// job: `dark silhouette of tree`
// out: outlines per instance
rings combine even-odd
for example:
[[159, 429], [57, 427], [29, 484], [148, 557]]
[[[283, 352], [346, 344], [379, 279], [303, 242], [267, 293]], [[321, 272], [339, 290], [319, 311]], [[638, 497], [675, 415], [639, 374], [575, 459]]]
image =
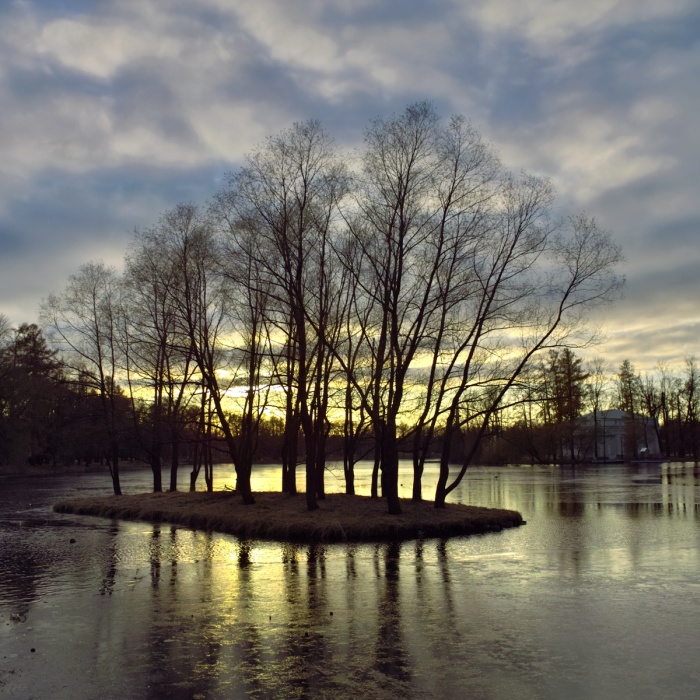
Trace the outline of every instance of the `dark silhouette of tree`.
[[[464, 290], [461, 265], [471, 236], [481, 225], [483, 203], [493, 194], [487, 186], [497, 170], [497, 161], [483, 145], [475, 131], [462, 118], [456, 118], [444, 129], [430, 103], [419, 103], [408, 107], [404, 113], [388, 120], [376, 119], [366, 132], [359, 189], [356, 196], [356, 215], [348, 216], [349, 234], [360, 254], [354, 261], [353, 284], [360, 291], [362, 304], [354, 319], [365, 345], [366, 370], [353, 376], [355, 387], [372, 422], [375, 438], [375, 463], [382, 470], [382, 491], [391, 513], [401, 512], [398, 497], [399, 422], [401, 412], [406, 410], [406, 390], [411, 381], [410, 370], [422, 353], [433, 350], [418, 444], [427, 432], [427, 443], [434, 429], [436, 404], [431, 402], [438, 364], [441, 360], [449, 323], [455, 321], [455, 306]], [[415, 496], [420, 498], [420, 478], [423, 460], [416, 460]]]
[[455, 478], [449, 483], [449, 440], [445, 440], [435, 501], [436, 507], [443, 507], [446, 497], [459, 483], [478, 450], [480, 440], [489, 428], [493, 414], [500, 410], [505, 398], [527, 366], [544, 350], [587, 341], [582, 317], [587, 309], [610, 301], [615, 297], [622, 282], [614, 270], [622, 256], [607, 231], [601, 230], [594, 221], [583, 216], [574, 217], [564, 225], [554, 225], [549, 218], [551, 194], [546, 183], [527, 177], [523, 182], [507, 188], [498, 236], [478, 273], [484, 292], [478, 305], [467, 357], [448, 413], [447, 426], [453, 426], [463, 396], [469, 398], [475, 391], [483, 398], [475, 417], [477, 428], [476, 438]]
[[[161, 490], [162, 461], [171, 449], [171, 489], [176, 489], [181, 435], [191, 436], [194, 454], [191, 487], [203, 465], [208, 489], [213, 487], [214, 449], [224, 444], [236, 469], [237, 485], [245, 503], [252, 503], [251, 474], [270, 408], [284, 416], [270, 441], [281, 449], [283, 491], [295, 493], [297, 461], [305, 460], [306, 506], [313, 511], [325, 494], [326, 456], [332, 443], [342, 450], [347, 493], [353, 493], [356, 459], [373, 455], [372, 496], [384, 495], [389, 512], [399, 514], [399, 456], [413, 455], [413, 499], [421, 500], [424, 462], [438, 453], [441, 467], [434, 503], [440, 508], [479, 454], [483, 440], [505, 435], [516, 412], [531, 460], [545, 453], [534, 434], [533, 398], [538, 391], [543, 420], [557, 427], [557, 458], [576, 457], [574, 426], [585, 399], [586, 372], [572, 350], [593, 340], [585, 329], [585, 311], [614, 298], [621, 283], [614, 270], [621, 257], [609, 234], [583, 214], [560, 222], [550, 215], [555, 198], [551, 184], [542, 178], [508, 173], [476, 130], [461, 116], [443, 122], [430, 103], [420, 102], [389, 118], [373, 120], [365, 132], [364, 148], [345, 161], [318, 122], [297, 123], [255, 148], [205, 209], [183, 203], [164, 213], [155, 226], [136, 233], [122, 276], [92, 262], [71, 278], [65, 291], [44, 303], [44, 317], [72, 375], [88, 387], [84, 402], [99, 398], [114, 481], [118, 491], [117, 404], [122, 401], [116, 378], [130, 387], [133, 426], [153, 469], [154, 489]], [[679, 433], [697, 422], [695, 373], [689, 373], [682, 394], [659, 400], [660, 412], [673, 413]], [[533, 381], [541, 357], [545, 401]]]
[[260, 424], [263, 419], [271, 386], [266, 374], [265, 360], [270, 356], [270, 331], [268, 317], [270, 293], [269, 283], [257, 263], [255, 234], [249, 228], [232, 226], [221, 205], [214, 204], [211, 211], [222, 227], [223, 240], [222, 247], [221, 273], [228, 283], [230, 290], [230, 313], [234, 330], [234, 344], [231, 351], [235, 359], [234, 384], [240, 388], [242, 398], [239, 416], [239, 459], [246, 470], [252, 470], [253, 460], [258, 447]]
[[618, 408], [629, 415], [628, 428], [625, 437], [625, 457], [638, 458], [639, 426], [637, 419], [641, 412], [641, 382], [630, 360], [624, 360], [619, 367], [617, 379]]
[[699, 436], [698, 421], [700, 414], [700, 374], [694, 357], [686, 358], [683, 387], [684, 418], [683, 422], [685, 442], [683, 453], [697, 459], [698, 455]]
[[[660, 427], [661, 397], [658, 384], [655, 377], [647, 374], [644, 378], [640, 378], [639, 384], [641, 409], [644, 414], [643, 423], [645, 427], [645, 431], [649, 430], [653, 431], [660, 449], [663, 443]], [[652, 425], [647, 429], [648, 423]], [[648, 416], [649, 421], [645, 420]]]
[[543, 384], [541, 388], [544, 419], [549, 428], [553, 447], [551, 455], [555, 462], [577, 461], [577, 420], [582, 413], [586, 394], [585, 382], [589, 376], [583, 369], [583, 361], [568, 348], [560, 350], [550, 350], [547, 359], [542, 365]]
[[0, 328], [5, 344], [0, 345], [0, 430], [2, 450], [0, 460], [15, 463], [29, 462], [55, 464], [59, 445], [60, 417], [57, 410], [64, 384], [57, 352], [49, 348], [41, 330], [34, 324], [21, 324], [15, 331]]
[[[251, 476], [253, 446], [250, 434], [236, 434], [226, 403], [227, 392], [233, 387], [241, 358], [240, 354], [232, 351], [232, 347], [227, 338], [237, 330], [231, 313], [231, 289], [228, 278], [221, 273], [221, 262], [225, 256], [221, 241], [217, 236], [211, 218], [201, 213], [195, 205], [180, 205], [165, 214], [152, 234], [152, 240], [173, 267], [175, 283], [170, 292], [177, 314], [178, 334], [185, 336], [198, 370], [203, 388], [212, 404], [217, 420], [215, 425], [209, 422], [206, 429], [208, 442], [213, 432], [222, 434], [236, 471], [237, 487], [245, 504], [254, 503], [250, 480]], [[246, 386], [254, 386], [254, 377], [246, 376]], [[211, 484], [211, 472], [206, 477]]]
[[328, 433], [327, 400], [332, 358], [328, 355], [329, 335], [333, 330], [329, 238], [332, 234], [336, 204], [346, 185], [345, 169], [337, 157], [331, 140], [317, 121], [294, 124], [290, 129], [273, 137], [247, 157], [245, 167], [228, 178], [226, 190], [217, 197], [218, 211], [224, 212], [231, 232], [242, 229], [254, 238], [257, 274], [265, 278], [268, 326], [280, 352], [273, 351], [275, 370], [286, 393], [286, 421], [288, 428], [284, 460], [289, 474], [287, 485], [292, 487], [298, 425], [304, 433], [307, 507], [311, 510], [317, 508], [316, 498], [323, 496], [323, 477], [325, 462], [323, 443]]
[[75, 376], [80, 376], [97, 394], [100, 400], [102, 419], [108, 442], [107, 458], [115, 495], [121, 495], [119, 472], [119, 413], [118, 404], [121, 393], [115, 380], [119, 369], [119, 351], [118, 340], [119, 286], [116, 272], [102, 263], [91, 262], [82, 266], [76, 274], [69, 277], [66, 287], [60, 294], [52, 294], [42, 303], [41, 316], [50, 333], [55, 344], [60, 348], [65, 364]]
[[190, 339], [178, 324], [177, 305], [175, 301], [178, 271], [171, 258], [162, 255], [158, 242], [158, 231], [145, 230], [136, 232], [132, 246], [125, 259], [123, 318], [120, 340], [123, 349], [124, 367], [136, 416], [136, 400], [148, 391], [147, 410], [135, 422], [145, 451], [148, 456], [154, 479], [154, 492], [162, 491], [161, 469], [165, 446], [169, 447], [171, 464], [169, 490], [176, 491], [182, 423], [182, 411], [192, 397], [191, 380], [195, 366]]

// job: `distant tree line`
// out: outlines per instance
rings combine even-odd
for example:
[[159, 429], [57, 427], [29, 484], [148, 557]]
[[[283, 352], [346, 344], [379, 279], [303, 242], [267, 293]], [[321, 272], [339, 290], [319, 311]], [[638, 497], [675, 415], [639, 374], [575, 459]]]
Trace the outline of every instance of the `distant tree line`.
[[[236, 471], [237, 488], [246, 504], [254, 502], [250, 473], [272, 424], [278, 426], [282, 489], [295, 493], [297, 468], [303, 464], [307, 507], [313, 510], [324, 496], [325, 461], [332, 448], [342, 457], [347, 493], [354, 493], [354, 466], [360, 458], [374, 459], [372, 496], [385, 496], [390, 513], [399, 513], [399, 457], [413, 458], [413, 498], [422, 499], [422, 474], [427, 459], [439, 459], [440, 474], [434, 498], [439, 508], [463, 476], [540, 357], [589, 342], [584, 312], [615, 297], [622, 282], [615, 270], [622, 256], [608, 233], [583, 214], [559, 221], [551, 214], [555, 199], [551, 184], [543, 178], [508, 173], [475, 129], [460, 116], [443, 123], [429, 103], [417, 103], [395, 116], [370, 122], [360, 153], [342, 153], [317, 121], [298, 123], [255, 148], [205, 207], [183, 203], [164, 213], [155, 225], [135, 232], [121, 273], [93, 261], [69, 278], [66, 288], [43, 301], [41, 319], [50, 344], [44, 361], [56, 364], [54, 381], [76, 395], [81, 381], [101, 432], [101, 453], [110, 466], [115, 494], [120, 492], [119, 459], [136, 445], [152, 465], [155, 490], [161, 490], [164, 459], [170, 459], [172, 490], [185, 443], [193, 461], [211, 475], [211, 445], [223, 446]], [[574, 397], [547, 409], [552, 420], [568, 420], [578, 408]]]
[[[104, 404], [88, 373], [73, 373], [71, 367], [63, 362], [57, 350], [50, 348], [41, 329], [36, 324], [22, 324], [14, 330], [4, 317], [0, 316], [0, 323], [5, 330], [0, 341], [0, 465], [31, 465], [49, 467], [56, 472], [68, 467], [95, 468], [109, 464], [111, 442], [104, 415]], [[119, 458], [131, 461], [148, 461], [149, 453], [145, 437], [152, 429], [152, 407], [145, 398], [130, 396], [122, 386], [114, 386], [112, 427], [117, 437]], [[199, 432], [199, 413], [192, 406], [182, 411], [180, 423], [175, 431], [178, 439], [164, 440], [163, 453], [168, 459], [175, 456], [175, 465], [180, 464], [176, 454], [190, 466], [201, 451], [202, 436]], [[274, 459], [279, 451], [281, 420], [269, 417], [262, 420], [261, 431], [265, 441], [259, 455], [263, 459]], [[212, 439], [209, 448], [211, 464], [225, 459], [224, 450]], [[197, 469], [189, 478], [194, 482], [199, 473]], [[170, 488], [177, 489], [177, 480], [172, 480]]]
[[[615, 372], [600, 357], [586, 363], [567, 348], [551, 351], [524, 372], [490, 422], [473, 460], [484, 463], [568, 463], [580, 461], [581, 446], [591, 443], [591, 428], [582, 428], [581, 416], [617, 407], [630, 416], [627, 453], [633, 457], [645, 439], [636, 417], [642, 417], [655, 433], [663, 458], [682, 460], [700, 458], [700, 385], [695, 358], [686, 359], [684, 370], [673, 372], [662, 366], [653, 374], [640, 375], [626, 359]], [[58, 471], [66, 467], [93, 468], [110, 463], [109, 442], [99, 393], [84, 373], [73, 375], [55, 350], [50, 349], [40, 328], [25, 323], [15, 329], [0, 315], [0, 464], [44, 465]], [[162, 466], [169, 465], [169, 490], [181, 488], [182, 466], [187, 464], [187, 488], [194, 489], [200, 474], [210, 490], [213, 486], [213, 464], [230, 459], [221, 432], [201, 420], [201, 400], [191, 401], [197, 390], [194, 386], [176, 424], [168, 418], [157, 446]], [[149, 461], [153, 449], [154, 405], [144, 397], [130, 397], [122, 387], [115, 387], [115, 422], [121, 460]], [[283, 418], [264, 414], [258, 423], [257, 461], [279, 461], [286, 448], [286, 430]], [[336, 459], [346, 452], [347, 428], [339, 417], [332, 423], [327, 440], [327, 454]], [[401, 422], [399, 432], [401, 455], [412, 456], [416, 425]], [[462, 458], [464, 446], [474, 440], [473, 428], [461, 429], [452, 443], [452, 460]], [[373, 457], [374, 444], [370, 433], [356, 443], [358, 456]], [[444, 442], [444, 427], [435, 431], [428, 458], [438, 455]], [[230, 417], [236, 435], [240, 435], [239, 416], [233, 411]], [[161, 470], [155, 470], [154, 487], [160, 485]]]
[[[545, 357], [531, 365], [521, 376], [492, 422], [489, 439], [482, 443], [481, 459], [493, 463], [569, 463], [594, 459], [602, 462], [606, 456], [597, 453], [594, 426], [598, 415], [598, 429], [603, 431], [601, 413], [611, 409], [623, 411], [627, 415], [624, 453], [634, 460], [642, 455], [642, 449], [650, 456], [681, 460], [698, 459], [700, 448], [700, 377], [695, 359], [687, 358], [683, 370], [673, 371], [662, 365], [652, 374], [639, 375], [630, 360], [624, 360], [615, 371], [601, 357], [586, 363], [569, 348], [548, 351]], [[657, 444], [660, 451], [652, 456], [648, 453], [648, 444]], [[581, 421], [586, 414], [591, 420]]]

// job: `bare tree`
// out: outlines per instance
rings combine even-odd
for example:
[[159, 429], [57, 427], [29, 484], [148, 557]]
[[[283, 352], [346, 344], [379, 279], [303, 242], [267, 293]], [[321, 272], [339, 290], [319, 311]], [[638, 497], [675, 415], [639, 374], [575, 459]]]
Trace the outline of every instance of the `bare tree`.
[[423, 102], [409, 107], [401, 116], [387, 120], [376, 120], [366, 132], [364, 160], [364, 185], [360, 201], [362, 226], [355, 234], [368, 257], [371, 276], [365, 290], [378, 313], [376, 335], [372, 340], [374, 366], [372, 370], [372, 400], [369, 407], [376, 435], [376, 451], [381, 459], [382, 489], [390, 513], [401, 513], [398, 496], [398, 418], [405, 392], [407, 375], [411, 362], [420, 348], [435, 300], [431, 284], [434, 273], [434, 256], [425, 255], [433, 240], [432, 211], [425, 205], [433, 193], [434, 175], [437, 168], [434, 150], [438, 118], [431, 105]]
[[[383, 490], [391, 513], [401, 512], [398, 497], [399, 413], [415, 411], [416, 365], [424, 364], [425, 388], [418, 401], [419, 422], [414, 434], [414, 486], [414, 498], [420, 498], [420, 479], [426, 448], [439, 425], [443, 429], [441, 469], [435, 500], [439, 508], [462, 478], [488, 428], [497, 424], [506, 396], [521, 373], [540, 351], [588, 341], [575, 338], [585, 309], [613, 298], [621, 282], [613, 270], [621, 255], [608, 234], [584, 216], [574, 217], [565, 225], [551, 221], [552, 188], [547, 181], [528, 176], [516, 178], [502, 172], [496, 160], [465, 121], [455, 117], [444, 130], [430, 104], [419, 103], [393, 119], [375, 121], [367, 132], [362, 184], [355, 209], [347, 217], [350, 234], [361, 255], [353, 261], [353, 282], [362, 301], [354, 321], [369, 364], [348, 373], [375, 430], [375, 462], [381, 465]], [[452, 438], [466, 425], [477, 426], [472, 444], [456, 477], [448, 484]], [[348, 368], [341, 353], [337, 355], [342, 368]]]
[[120, 393], [117, 383], [117, 374], [119, 370], [118, 323], [119, 299], [119, 279], [115, 270], [97, 262], [89, 262], [81, 267], [76, 275], [71, 275], [65, 288], [61, 293], [51, 295], [42, 302], [41, 317], [50, 335], [61, 351], [67, 367], [89, 384], [99, 394], [102, 410], [102, 417], [108, 440], [107, 458], [115, 495], [120, 495], [118, 404]]
[[676, 398], [680, 391], [680, 380], [672, 374], [668, 366], [663, 363], [659, 363], [657, 371], [659, 379], [659, 415], [664, 428], [660, 433], [661, 440], [660, 447], [667, 458], [673, 454], [677, 454], [678, 445], [677, 441], [679, 433], [678, 422], [675, 418], [675, 407], [677, 403]]
[[477, 451], [481, 439], [489, 427], [492, 415], [500, 410], [509, 392], [525, 368], [544, 350], [589, 342], [583, 322], [585, 310], [613, 300], [623, 282], [614, 271], [622, 256], [609, 233], [599, 228], [595, 221], [584, 216], [573, 217], [563, 226], [554, 226], [548, 217], [552, 194], [548, 185], [534, 178], [527, 177], [507, 189], [501, 214], [500, 234], [494, 241], [477, 276], [483, 281], [484, 292], [471, 325], [460, 378], [453, 391], [447, 419], [448, 427], [454, 424], [464, 397], [468, 398], [476, 392], [485, 398], [478, 413], [471, 419], [476, 421], [476, 438], [455, 477], [449, 482], [449, 444], [444, 444], [435, 499], [435, 507], [443, 507], [447, 495], [459, 484]]
[[588, 371], [588, 387], [587, 396], [591, 410], [593, 414], [593, 423], [594, 427], [593, 434], [593, 452], [595, 459], [599, 459], [603, 456], [598, 454], [599, 444], [599, 412], [604, 409], [607, 402], [608, 378], [610, 371], [609, 364], [601, 357], [596, 357], [588, 363], [587, 367]]
[[0, 314], [0, 348], [11, 339], [11, 332], [12, 326], [7, 316], [1, 313]]
[[[425, 395], [426, 407], [420, 422], [422, 431], [430, 409], [436, 369], [456, 289], [460, 284], [455, 267], [468, 237], [482, 225], [483, 204], [493, 195], [488, 185], [499, 165], [469, 124], [459, 117], [452, 119], [447, 129], [440, 126], [438, 117], [430, 103], [419, 103], [408, 107], [404, 113], [387, 120], [376, 119], [366, 131], [362, 178], [353, 216], [348, 216], [350, 233], [363, 256], [355, 268], [354, 281], [366, 305], [355, 320], [367, 349], [365, 356], [371, 359], [367, 381], [355, 383], [375, 432], [375, 464], [382, 467], [382, 490], [391, 513], [401, 512], [398, 496], [399, 414], [406, 409], [407, 387], [411, 382], [410, 369], [421, 353], [433, 346], [432, 366]], [[419, 485], [422, 462], [416, 464], [416, 481]], [[421, 497], [419, 486], [414, 496]]]
[[[312, 511], [324, 494], [326, 448], [334, 410], [343, 415], [345, 488], [352, 494], [354, 464], [361, 446], [374, 445], [373, 495], [378, 495], [379, 481], [390, 513], [399, 513], [399, 457], [403, 451], [413, 454], [413, 498], [420, 501], [425, 460], [439, 447], [441, 468], [434, 502], [439, 508], [464, 475], [485, 436], [502, 432], [504, 417], [522, 398], [520, 378], [549, 351], [561, 385], [552, 414], [571, 423], [581, 406], [582, 373], [571, 350], [592, 341], [583, 324], [586, 310], [613, 299], [621, 283], [614, 269], [622, 256], [609, 235], [583, 214], [560, 223], [550, 216], [555, 194], [549, 181], [524, 174], [517, 177], [505, 172], [495, 154], [468, 122], [457, 115], [444, 124], [429, 103], [416, 103], [398, 115], [370, 123], [353, 178], [328, 135], [315, 120], [291, 126], [253, 151], [204, 213], [193, 205], [181, 205], [165, 213], [157, 225], [139, 234], [126, 263], [127, 314], [123, 315], [123, 365], [134, 384], [149, 387], [150, 451], [155, 483], [160, 472], [164, 422], [174, 424], [185, 396], [197, 397], [201, 461], [210, 488], [212, 483], [211, 440], [217, 436], [226, 440], [244, 502], [253, 503], [250, 480], [261, 420], [271, 400], [284, 415], [283, 490], [295, 492], [298, 441], [303, 434], [307, 507]], [[450, 463], [460, 451], [460, 468], [451, 474]], [[571, 372], [561, 377], [561, 358]], [[67, 313], [56, 301], [47, 308]], [[573, 428], [567, 447], [574, 454]], [[101, 320], [111, 316], [100, 307]]]
[[[250, 446], [237, 435], [228, 402], [228, 394], [235, 380], [236, 373], [228, 371], [233, 355], [227, 339], [233, 331], [230, 310], [231, 297], [228, 281], [221, 273], [220, 263], [223, 252], [210, 218], [202, 214], [195, 205], [183, 204], [165, 213], [152, 233], [152, 239], [174, 270], [174, 284], [170, 292], [177, 314], [178, 333], [187, 338], [187, 347], [191, 350], [201, 382], [213, 406], [217, 423], [211, 428], [221, 432], [236, 471], [237, 487], [245, 504], [255, 503], [251, 488], [251, 462], [248, 456]], [[208, 485], [212, 479], [208, 474]]]
[[224, 201], [213, 202], [212, 213], [222, 227], [223, 238], [220, 265], [221, 274], [228, 281], [229, 309], [233, 330], [232, 349], [233, 384], [243, 395], [240, 413], [239, 442], [239, 461], [247, 471], [251, 469], [258, 443], [260, 423], [267, 407], [271, 384], [268, 371], [271, 341], [268, 314], [270, 283], [257, 263], [255, 232], [248, 227], [234, 225]]
[[149, 438], [141, 440], [149, 457], [154, 477], [154, 491], [161, 491], [161, 471], [164, 443], [168, 445], [170, 453], [170, 491], [177, 491], [181, 413], [192, 395], [190, 383], [195, 368], [189, 336], [185, 335], [178, 323], [175, 293], [178, 272], [171, 258], [163, 255], [158, 242], [158, 231], [146, 230], [135, 232], [134, 240], [125, 260], [124, 285], [124, 310], [121, 339], [126, 374], [134, 407], [133, 414], [137, 416], [137, 399], [147, 390], [151, 397], [147, 404], [147, 420], [136, 421], [138, 429], [143, 424], [149, 424]]
[[[329, 305], [327, 280], [328, 240], [332, 230], [336, 203], [343, 193], [345, 185], [345, 169], [338, 159], [331, 140], [316, 121], [298, 124], [270, 139], [247, 157], [245, 167], [228, 179], [226, 190], [217, 197], [219, 207], [227, 210], [232, 228], [242, 227], [253, 232], [257, 247], [256, 265], [267, 280], [269, 306], [267, 315], [280, 348], [275, 365], [285, 389], [288, 447], [296, 444], [296, 426], [300, 424], [304, 434], [306, 469], [306, 506], [311, 510], [317, 507], [316, 499], [323, 496], [322, 482], [324, 457], [320, 445], [327, 430], [327, 409], [328, 363], [325, 355]], [[287, 461], [295, 453], [287, 453]]]
[[683, 386], [684, 414], [685, 454], [689, 453], [695, 460], [698, 456], [698, 420], [700, 416], [700, 373], [695, 358], [691, 356], [686, 358]]

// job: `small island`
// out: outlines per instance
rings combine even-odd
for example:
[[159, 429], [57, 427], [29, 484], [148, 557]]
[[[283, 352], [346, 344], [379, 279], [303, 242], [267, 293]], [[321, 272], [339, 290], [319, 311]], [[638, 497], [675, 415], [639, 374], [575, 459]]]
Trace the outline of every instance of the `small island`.
[[301, 543], [319, 543], [391, 541], [490, 533], [525, 524], [521, 514], [516, 511], [452, 504], [437, 510], [430, 501], [401, 500], [402, 515], [387, 514], [385, 499], [331, 493], [320, 501], [318, 510], [307, 511], [304, 494], [292, 496], [276, 492], [256, 493], [254, 505], [241, 505], [239, 495], [231, 491], [212, 492], [173, 492], [67, 499], [55, 504], [55, 512], [97, 516], [105, 518], [169, 523], [194, 529], [235, 535], [242, 538]]

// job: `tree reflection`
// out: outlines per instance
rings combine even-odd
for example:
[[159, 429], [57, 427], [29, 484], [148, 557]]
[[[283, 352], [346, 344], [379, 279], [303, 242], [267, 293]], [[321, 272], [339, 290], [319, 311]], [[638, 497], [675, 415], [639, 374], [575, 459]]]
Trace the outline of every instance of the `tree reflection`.
[[399, 591], [400, 553], [400, 543], [392, 542], [383, 547], [384, 561], [384, 590], [378, 604], [379, 624], [375, 649], [375, 667], [383, 674], [391, 678], [406, 682], [411, 680], [410, 659], [405, 649], [401, 628], [402, 618]]
[[114, 588], [117, 569], [117, 550], [119, 530], [119, 522], [113, 520], [107, 531], [108, 535], [104, 563], [105, 570], [99, 592], [103, 595], [107, 594], [112, 595]]
[[[142, 633], [147, 641], [145, 645], [146, 658], [136, 661], [136, 667], [142, 669], [145, 685], [143, 697], [154, 700], [164, 697], [208, 697], [216, 682], [216, 675], [210, 672], [217, 665], [222, 644], [218, 633], [217, 614], [211, 603], [215, 587], [211, 560], [204, 559], [195, 579], [195, 585], [199, 590], [199, 604], [196, 618], [178, 579], [178, 528], [169, 526], [169, 539], [164, 540], [161, 524], [154, 524], [149, 544], [150, 586], [151, 594], [150, 603], [147, 608], [151, 614], [144, 618], [141, 630], [135, 620], [136, 628], [131, 634], [137, 637]], [[167, 558], [170, 564], [170, 585], [161, 589], [161, 577]], [[212, 535], [205, 535], [210, 541]]]
[[161, 557], [160, 536], [160, 525], [156, 524], [153, 527], [150, 551], [150, 566], [151, 584], [153, 588], [157, 588], [160, 580]]

